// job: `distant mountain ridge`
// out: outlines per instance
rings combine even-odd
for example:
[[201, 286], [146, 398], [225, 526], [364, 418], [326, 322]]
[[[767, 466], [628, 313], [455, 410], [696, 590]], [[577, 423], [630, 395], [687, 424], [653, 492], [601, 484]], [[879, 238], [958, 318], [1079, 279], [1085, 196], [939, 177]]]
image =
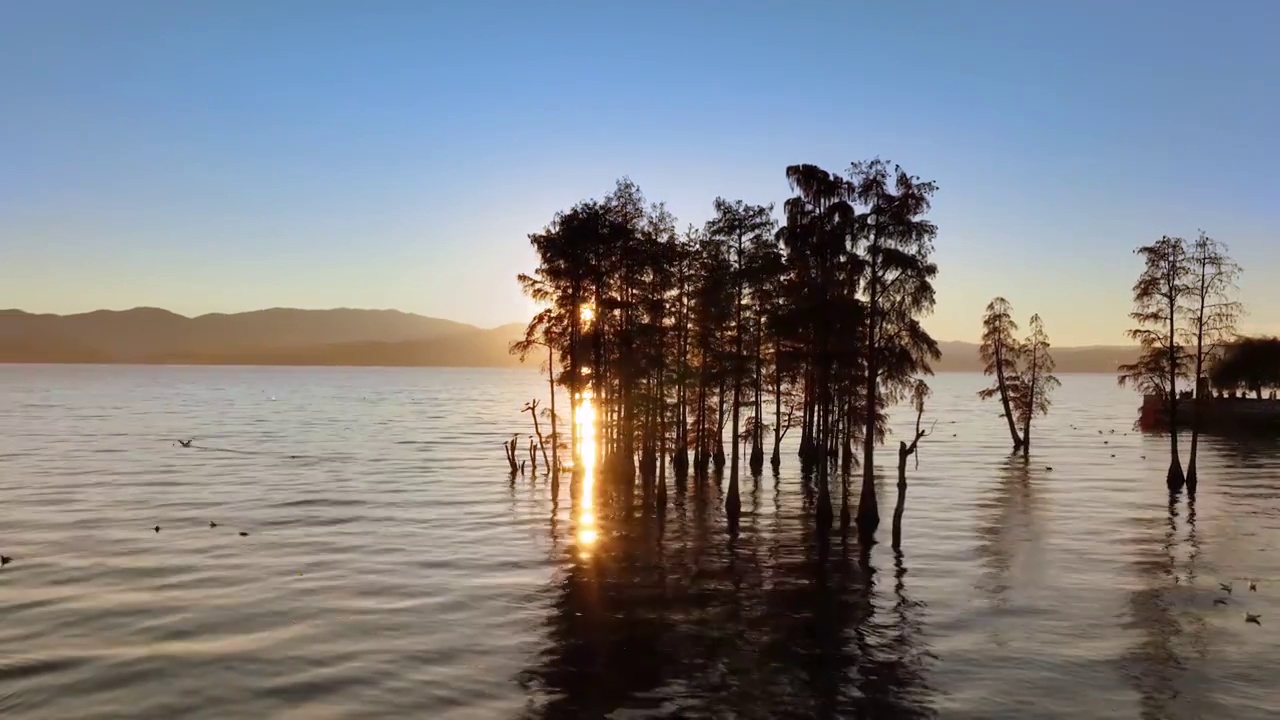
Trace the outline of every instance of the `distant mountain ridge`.
[[[279, 308], [232, 314], [219, 313], [188, 317], [158, 308], [144, 307], [121, 311], [102, 310], [72, 315], [35, 314], [13, 309], [0, 311], [0, 363], [77, 363], [422, 366], [518, 367], [522, 363], [508, 352], [509, 343], [522, 337], [524, 325], [516, 323], [490, 329], [393, 310], [334, 309], [314, 310]], [[1138, 351], [1132, 346], [1054, 347], [1058, 372], [1114, 372], [1118, 364], [1132, 361]], [[942, 342], [943, 359], [934, 367], [937, 372], [983, 370], [976, 343]], [[530, 358], [528, 366], [536, 366], [538, 360]]]

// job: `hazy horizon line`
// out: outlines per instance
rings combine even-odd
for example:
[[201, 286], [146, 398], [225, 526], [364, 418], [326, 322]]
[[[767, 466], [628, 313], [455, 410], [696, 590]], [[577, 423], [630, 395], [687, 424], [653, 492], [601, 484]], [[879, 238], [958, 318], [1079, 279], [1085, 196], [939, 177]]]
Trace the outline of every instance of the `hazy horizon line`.
[[[36, 316], [73, 317], [103, 312], [112, 313], [124, 313], [136, 311], [158, 311], [167, 313], [189, 320], [213, 316], [230, 316], [275, 311], [323, 312], [342, 311], [397, 313], [430, 320], [434, 320], [464, 325], [484, 331], [491, 331], [510, 326], [525, 326], [527, 321], [515, 320], [491, 326], [486, 326], [466, 321], [394, 308], [355, 307], [351, 306], [316, 307], [275, 306], [250, 310], [232, 311], [213, 311], [190, 315], [156, 305], [140, 305], [122, 309], [101, 307], [90, 310], [63, 313], [34, 311], [16, 307], [0, 308], [0, 313], [19, 313]], [[1054, 345], [1060, 349], [1128, 348], [1137, 346], [1133, 344], [1105, 343], [1089, 343], [1074, 345]], [[936, 341], [940, 344], [957, 343], [973, 345], [980, 345], [980, 340], [950, 339]]]

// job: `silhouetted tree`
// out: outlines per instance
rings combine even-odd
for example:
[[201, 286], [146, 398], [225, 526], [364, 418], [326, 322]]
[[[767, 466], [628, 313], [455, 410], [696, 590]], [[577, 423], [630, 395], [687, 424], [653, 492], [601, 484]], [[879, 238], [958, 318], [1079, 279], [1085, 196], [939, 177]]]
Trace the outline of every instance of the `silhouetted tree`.
[[1185, 345], [1193, 348], [1195, 407], [1192, 417], [1192, 435], [1185, 481], [1189, 493], [1195, 495], [1197, 483], [1197, 451], [1203, 413], [1204, 394], [1201, 379], [1205, 373], [1206, 360], [1214, 355], [1235, 333], [1236, 322], [1242, 311], [1242, 306], [1234, 297], [1240, 267], [1228, 256], [1226, 244], [1215, 240], [1202, 231], [1190, 247], [1186, 259], [1189, 266], [1187, 296], [1182, 310], [1187, 322], [1183, 333]]
[[[795, 194], [784, 203], [784, 224], [778, 228], [767, 206], [717, 199], [712, 221], [677, 238], [674, 219], [660, 204], [650, 205], [635, 184], [623, 178], [603, 199], [580, 202], [530, 238], [540, 260], [536, 270], [519, 278], [526, 292], [546, 308], [531, 324], [522, 351], [546, 345], [552, 381], [569, 390], [574, 433], [580, 401], [590, 394], [596, 411], [596, 462], [604, 477], [628, 503], [637, 468], [647, 494], [656, 478], [661, 489], [668, 457], [680, 478], [691, 463], [698, 479], [730, 463], [726, 507], [732, 516], [740, 512], [741, 443], [749, 443], [748, 465], [754, 474], [763, 469], [765, 436], [772, 410], [773, 465], [780, 465], [780, 445], [789, 428], [799, 426], [801, 467], [817, 479], [817, 522], [828, 525], [833, 517], [829, 475], [838, 465], [842, 479], [842, 522], [851, 523], [849, 473], [860, 461], [864, 474], [858, 509], [860, 529], [869, 536], [880, 521], [874, 493], [873, 450], [884, 439], [887, 408], [906, 396], [940, 353], [918, 322], [934, 305], [932, 243], [937, 229], [924, 218], [934, 187], [882, 161], [854, 163], [844, 177], [811, 165], [791, 165], [785, 174]], [[733, 450], [726, 458], [725, 427]]]
[[1188, 358], [1184, 347], [1179, 341], [1177, 317], [1189, 290], [1187, 279], [1187, 249], [1184, 239], [1165, 236], [1152, 244], [1139, 247], [1135, 252], [1144, 259], [1144, 268], [1133, 287], [1134, 309], [1129, 315], [1139, 326], [1128, 331], [1128, 335], [1139, 343], [1142, 352], [1136, 362], [1120, 366], [1118, 380], [1121, 385], [1131, 385], [1146, 393], [1163, 397], [1167, 403], [1171, 457], [1166, 477], [1167, 487], [1171, 493], [1180, 491], [1186, 481], [1178, 452], [1177, 379], [1187, 375]]
[[1022, 446], [1024, 457], [1029, 455], [1031, 440], [1031, 423], [1034, 416], [1047, 414], [1051, 404], [1051, 391], [1060, 386], [1059, 380], [1052, 374], [1055, 364], [1050, 351], [1050, 342], [1037, 313], [1031, 317], [1029, 324], [1030, 334], [1020, 346], [1019, 357], [1019, 375], [1013, 386], [1013, 404], [1019, 420], [1022, 424]]
[[909, 457], [916, 455], [918, 468], [918, 456], [917, 451], [919, 441], [930, 434], [933, 429], [923, 430], [921, 425], [925, 402], [932, 392], [923, 380], [917, 380], [912, 390], [912, 407], [917, 412], [913, 439], [910, 444], [900, 440], [898, 452], [898, 471], [897, 494], [892, 527], [892, 546], [898, 549], [901, 545], [901, 525], [904, 512], [907, 488], [906, 465]]
[[1013, 317], [1010, 303], [1002, 297], [996, 297], [987, 305], [983, 319], [983, 331], [980, 355], [985, 364], [984, 373], [995, 376], [995, 385], [978, 392], [979, 398], [986, 399], [998, 396], [1008, 426], [1015, 453], [1022, 447], [1023, 441], [1018, 432], [1015, 422], [1015, 415], [1011, 406], [1010, 385], [1019, 379], [1018, 360], [1021, 349], [1019, 342], [1014, 334], [1019, 329]]
[[[718, 197], [714, 202], [715, 217], [706, 224], [706, 235], [709, 242], [723, 246], [722, 255], [728, 259], [729, 281], [732, 293], [732, 316], [727, 332], [730, 338], [727, 369], [732, 392], [730, 408], [732, 446], [731, 450], [729, 488], [726, 500], [726, 510], [732, 522], [737, 520], [741, 506], [739, 485], [741, 414], [744, 384], [754, 377], [758, 393], [759, 366], [758, 331], [758, 308], [748, 294], [752, 289], [752, 249], [773, 243], [774, 224], [770, 207], [747, 204], [740, 200], [731, 202]], [[760, 432], [753, 432], [753, 450], [758, 446]], [[747, 351], [749, 342], [756, 346], [749, 358]], [[749, 364], [755, 362], [754, 372], [748, 374]]]
[[932, 283], [938, 268], [930, 259], [937, 226], [925, 219], [936, 184], [922, 181], [896, 166], [891, 172], [887, 162], [877, 159], [851, 165], [850, 178], [855, 197], [868, 208], [857, 217], [855, 225], [863, 248], [861, 283], [865, 295], [864, 340], [864, 389], [862, 483], [857, 515], [859, 532], [869, 537], [879, 524], [873, 457], [882, 412], [910, 391], [917, 375], [932, 373], [930, 362], [941, 358], [937, 343], [921, 326], [919, 319], [932, 311], [936, 300]]
[[1212, 385], [1221, 390], [1240, 390], [1254, 393], [1257, 398], [1262, 398], [1264, 389], [1271, 388], [1280, 388], [1280, 339], [1272, 337], [1243, 337], [1235, 340], [1222, 348], [1220, 356], [1213, 364], [1209, 374]]

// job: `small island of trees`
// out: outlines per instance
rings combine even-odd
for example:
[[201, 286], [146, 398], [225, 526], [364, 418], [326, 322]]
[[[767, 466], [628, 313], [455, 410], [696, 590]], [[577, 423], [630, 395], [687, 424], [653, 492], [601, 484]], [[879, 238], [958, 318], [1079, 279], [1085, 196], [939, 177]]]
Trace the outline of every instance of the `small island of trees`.
[[[905, 463], [931, 431], [921, 426], [938, 344], [920, 324], [935, 305], [933, 246], [938, 231], [927, 215], [937, 186], [879, 158], [833, 172], [810, 164], [789, 165], [784, 174], [792, 192], [776, 214], [774, 205], [715, 197], [710, 221], [682, 229], [664, 204], [651, 202], [625, 177], [605, 197], [580, 201], [530, 237], [539, 265], [518, 279], [526, 294], [543, 306], [511, 352], [542, 358], [552, 394], [543, 431], [536, 401], [525, 406], [535, 422], [527, 462], [542, 462], [556, 483], [563, 468], [582, 466], [579, 414], [588, 402], [593, 419], [592, 468], [598, 468], [604, 489], [629, 503], [636, 489], [665, 504], [668, 468], [681, 488], [692, 478], [728, 481], [724, 508], [733, 532], [741, 512], [742, 475], [762, 473], [766, 455], [777, 473], [784, 438], [798, 432], [798, 457], [804, 477], [816, 487], [816, 521], [826, 529], [838, 521], [870, 541], [880, 524], [874, 454], [886, 438], [888, 408], [910, 399], [916, 414], [915, 435], [899, 444], [899, 480], [894, 539], [898, 543], [906, 490]], [[1171, 458], [1166, 480], [1170, 492], [1196, 487], [1196, 456], [1203, 413], [1191, 413], [1191, 450], [1185, 472], [1178, 453], [1178, 380], [1212, 373], [1215, 387], [1230, 384], [1259, 392], [1280, 378], [1257, 369], [1280, 348], [1278, 341], [1232, 341], [1240, 307], [1232, 295], [1239, 270], [1223, 246], [1203, 233], [1194, 242], [1168, 237], [1137, 249], [1145, 268], [1135, 284], [1132, 337], [1142, 348], [1137, 362], [1119, 368], [1120, 383], [1160, 397], [1168, 415]], [[993, 383], [977, 395], [996, 400], [1015, 455], [1030, 458], [1034, 418], [1048, 413], [1058, 381], [1048, 335], [1040, 315], [1032, 315], [1021, 338], [1010, 302], [998, 296], [985, 307], [980, 354]], [[556, 387], [570, 396], [567, 445], [553, 403]], [[505, 448], [512, 473], [523, 470], [514, 438]]]

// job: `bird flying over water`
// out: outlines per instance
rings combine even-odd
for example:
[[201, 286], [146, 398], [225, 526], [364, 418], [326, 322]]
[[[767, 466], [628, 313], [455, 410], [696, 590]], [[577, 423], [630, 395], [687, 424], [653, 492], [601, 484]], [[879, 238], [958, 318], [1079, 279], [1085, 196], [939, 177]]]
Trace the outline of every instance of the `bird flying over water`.
[[1251, 591], [1256, 592], [1257, 588], [1256, 583], [1255, 581], [1250, 581], [1249, 584], [1248, 589]]
[[1220, 588], [1227, 593], [1231, 594], [1233, 590], [1231, 583], [1219, 583]]
[[0, 568], [12, 562], [12, 558], [8, 556], [0, 555]]
[[161, 529], [162, 528], [158, 525], [157, 525], [153, 528], [154, 532], [159, 533]]
[[1227, 600], [1223, 598], [1216, 598], [1213, 602], [1214, 605], [1227, 605]]
[[195, 438], [192, 438], [184, 441], [180, 439], [176, 441], [183, 447], [187, 448], [191, 447], [193, 442]]
[[1260, 616], [1256, 614], [1246, 613], [1245, 614], [1245, 619], [1246, 623], [1252, 623], [1260, 626]]
[[209, 527], [211, 528], [215, 528], [217, 527], [217, 523], [213, 521], [209, 521]]

